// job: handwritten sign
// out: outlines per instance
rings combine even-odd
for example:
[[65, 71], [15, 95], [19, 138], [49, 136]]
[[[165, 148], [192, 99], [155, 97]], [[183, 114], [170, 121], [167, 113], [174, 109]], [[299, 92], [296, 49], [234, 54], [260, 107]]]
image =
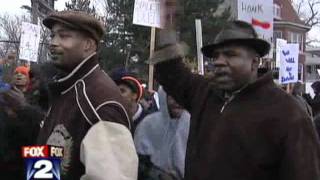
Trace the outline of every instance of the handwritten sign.
[[281, 50], [283, 47], [284, 46], [287, 44], [287, 41], [283, 39], [276, 39], [276, 67], [280, 67], [280, 56]]
[[40, 26], [33, 24], [25, 22], [23, 22], [22, 25], [21, 31], [20, 48], [19, 59], [21, 59], [29, 61], [36, 62], [38, 57], [38, 52], [40, 40]]
[[161, 0], [135, 0], [133, 18], [133, 24], [141, 25], [146, 26], [153, 27], [162, 28], [164, 23], [164, 18], [161, 17], [165, 14], [164, 13], [163, 3], [161, 3]]
[[[273, 44], [273, 0], [238, 0], [238, 20], [241, 20], [249, 23], [252, 24], [259, 36], [261, 38], [267, 41], [271, 44]], [[272, 54], [272, 49], [271, 49], [269, 54], [273, 55]]]
[[298, 80], [298, 62], [299, 48], [299, 44], [287, 44], [283, 46], [280, 51], [280, 62], [279, 77], [279, 81], [281, 84], [285, 84], [297, 82]]

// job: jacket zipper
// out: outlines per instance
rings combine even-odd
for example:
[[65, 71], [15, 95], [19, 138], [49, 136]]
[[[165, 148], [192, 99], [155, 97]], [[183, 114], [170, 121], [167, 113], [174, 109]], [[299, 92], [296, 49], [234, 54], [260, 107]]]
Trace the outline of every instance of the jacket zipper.
[[230, 104], [233, 99], [234, 101], [234, 99], [240, 92], [246, 88], [249, 84], [248, 84], [244, 86], [240, 89], [232, 93], [232, 94], [225, 102], [220, 111], [220, 113], [223, 113], [224, 109], [225, 111], [226, 106]]
[[226, 100], [220, 111], [220, 113], [223, 113], [224, 109], [225, 111], [226, 106], [230, 104], [233, 99], [235, 98], [235, 94], [234, 93], [231, 97]]
[[52, 106], [53, 105], [51, 105], [48, 110], [45, 116], [42, 121], [41, 121], [39, 125], [40, 125], [40, 128], [43, 128], [45, 122], [49, 116], [51, 112]]

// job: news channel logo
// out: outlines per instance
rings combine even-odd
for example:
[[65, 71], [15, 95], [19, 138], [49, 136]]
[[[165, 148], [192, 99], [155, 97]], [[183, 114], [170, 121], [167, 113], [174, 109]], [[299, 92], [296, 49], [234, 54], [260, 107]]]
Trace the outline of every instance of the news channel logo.
[[25, 160], [26, 170], [26, 179], [29, 180], [36, 180], [40, 179], [42, 180], [46, 179], [55, 180], [61, 180], [60, 173], [60, 169], [61, 159], [63, 156], [63, 148], [61, 147], [48, 145], [44, 145], [42, 146], [23, 146], [22, 149], [22, 156]]

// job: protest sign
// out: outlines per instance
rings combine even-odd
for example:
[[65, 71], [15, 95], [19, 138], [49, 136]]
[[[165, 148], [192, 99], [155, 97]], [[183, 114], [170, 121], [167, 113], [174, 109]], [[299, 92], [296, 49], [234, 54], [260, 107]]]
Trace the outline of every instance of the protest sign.
[[[238, 0], [238, 20], [241, 20], [250, 23], [255, 29], [258, 34], [259, 37], [267, 41], [271, 44], [272, 44], [273, 38], [273, 0], [254, 0], [256, 1], [248, 0]], [[272, 50], [271, 48], [269, 55], [269, 57], [272, 57]]]
[[133, 24], [141, 25], [146, 26], [153, 27], [162, 28], [164, 24], [164, 18], [160, 18], [164, 15], [163, 13], [163, 9], [164, 11], [162, 4], [160, 0], [135, 0], [133, 18]]
[[20, 46], [19, 59], [35, 62], [37, 62], [38, 56], [38, 52], [40, 40], [40, 26], [33, 24], [25, 22], [23, 22], [22, 25], [21, 33]]
[[298, 81], [298, 62], [299, 48], [299, 44], [287, 44], [283, 46], [280, 51], [280, 63], [279, 76], [279, 80], [280, 84], [283, 84], [294, 83]]

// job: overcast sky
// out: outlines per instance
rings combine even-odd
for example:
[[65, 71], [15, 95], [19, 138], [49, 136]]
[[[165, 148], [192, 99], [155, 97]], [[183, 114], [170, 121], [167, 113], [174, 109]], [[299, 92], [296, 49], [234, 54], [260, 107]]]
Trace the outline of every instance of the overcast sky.
[[[31, 0], [0, 0], [1, 4], [0, 13], [1, 14], [7, 13], [11, 15], [16, 15], [20, 14], [24, 12], [21, 8], [21, 6], [26, 5], [30, 6], [31, 4]], [[62, 10], [64, 9], [65, 3], [69, 0], [57, 0], [55, 4], [55, 9]]]
[[[0, 15], [7, 13], [11, 15], [19, 15], [25, 13], [26, 13], [26, 11], [21, 9], [21, 6], [26, 5], [30, 6], [31, 4], [31, 0], [0, 0], [1, 6], [0, 11]], [[67, 2], [70, 0], [57, 0], [55, 3], [55, 9], [59, 10], [63, 10], [65, 6], [65, 2]], [[309, 32], [309, 36], [314, 37], [312, 38], [320, 39], [319, 36], [319, 32], [320, 34], [319, 28], [314, 28]], [[98, 0], [91, 0], [96, 4], [96, 8], [98, 5], [98, 10], [101, 5], [101, 3], [96, 3], [100, 1]], [[317, 46], [320, 46], [319, 42], [318, 44], [317, 42]], [[296, 1], [298, 0], [294, 0]]]
[[[25, 13], [26, 11], [21, 9], [21, 6], [26, 5], [30, 6], [31, 4], [31, 0], [0, 0], [1, 6], [0, 11], [0, 15], [7, 13], [11, 15], [17, 15]], [[59, 10], [63, 10], [65, 7], [65, 2], [69, 2], [71, 0], [56, 0], [55, 3], [55, 9]], [[103, 9], [103, 3], [105, 1], [97, 0], [91, 0], [91, 4], [92, 3], [96, 6], [96, 10], [99, 12], [104, 12], [100, 9]]]

